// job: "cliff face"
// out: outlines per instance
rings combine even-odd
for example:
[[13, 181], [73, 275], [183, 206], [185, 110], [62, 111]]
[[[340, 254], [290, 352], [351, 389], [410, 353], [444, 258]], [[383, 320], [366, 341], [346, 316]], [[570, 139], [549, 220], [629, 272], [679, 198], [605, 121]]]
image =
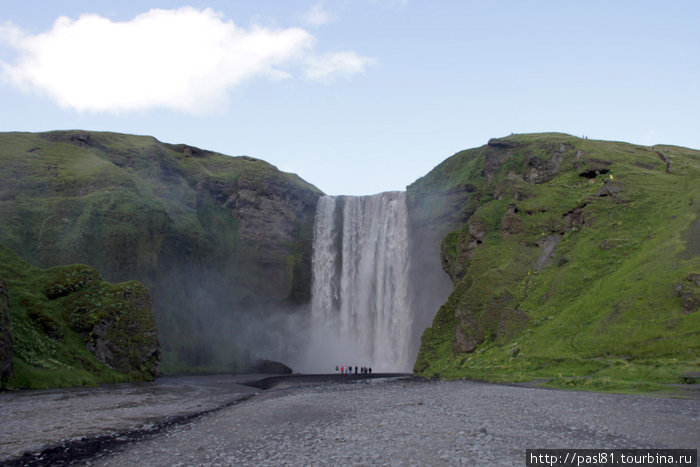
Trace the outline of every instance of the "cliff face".
[[42, 270], [27, 264], [8, 249], [0, 246], [0, 276], [5, 278], [0, 287], [0, 352], [3, 374], [2, 387], [25, 388], [41, 388], [115, 382], [152, 380], [157, 376], [160, 359], [160, 349], [149, 295], [144, 286], [136, 282], [113, 284], [105, 283], [96, 270], [86, 265], [71, 265]]
[[167, 145], [149, 137], [104, 133], [72, 131], [38, 134], [0, 133], [0, 216], [8, 221], [0, 225], [0, 241], [31, 263], [45, 267], [79, 262], [93, 265], [110, 281], [138, 280], [149, 288], [163, 349], [165, 371], [208, 366], [230, 368], [241, 361], [242, 349], [235, 344], [241, 311], [256, 313], [306, 302], [310, 297], [311, 243], [315, 203], [321, 192], [294, 175], [283, 173], [267, 163], [248, 157], [231, 157], [183, 145]]
[[671, 146], [642, 147], [621, 143], [586, 140], [560, 134], [541, 134], [492, 139], [487, 145], [454, 155], [408, 189], [415, 220], [420, 218], [423, 229], [433, 228], [445, 232], [440, 245], [442, 266], [453, 282], [453, 291], [437, 313], [431, 327], [424, 333], [415, 371], [427, 377], [469, 377], [508, 381], [549, 378], [552, 385], [600, 388], [626, 388], [637, 380], [675, 382], [681, 372], [694, 370], [700, 350], [700, 318], [695, 305], [697, 274], [700, 270], [697, 230], [699, 198], [700, 152]]

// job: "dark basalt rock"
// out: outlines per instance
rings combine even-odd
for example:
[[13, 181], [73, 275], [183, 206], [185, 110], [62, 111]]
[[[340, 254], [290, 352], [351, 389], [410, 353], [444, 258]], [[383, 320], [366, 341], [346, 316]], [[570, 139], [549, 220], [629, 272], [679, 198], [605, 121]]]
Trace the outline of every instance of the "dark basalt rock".
[[278, 374], [282, 375], [287, 374], [292, 374], [292, 369], [282, 363], [274, 361], [268, 360], [259, 360], [253, 368], [255, 372], [263, 374]]
[[501, 139], [496, 138], [492, 138], [488, 141], [487, 146], [488, 146], [496, 148], [513, 148], [518, 146], [518, 142]]

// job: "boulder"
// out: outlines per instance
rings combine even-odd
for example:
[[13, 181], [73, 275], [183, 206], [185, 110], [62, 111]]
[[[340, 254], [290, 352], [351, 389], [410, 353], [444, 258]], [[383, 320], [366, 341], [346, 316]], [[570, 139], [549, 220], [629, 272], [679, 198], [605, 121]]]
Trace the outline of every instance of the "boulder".
[[474, 352], [479, 345], [485, 340], [485, 334], [483, 329], [471, 310], [463, 307], [457, 310], [455, 317], [458, 324], [454, 330], [454, 338], [453, 351], [455, 354], [460, 353], [469, 353]]
[[155, 324], [151, 310], [151, 300], [147, 289], [140, 283], [132, 281], [127, 283], [116, 285], [103, 292], [99, 300], [104, 305], [92, 312], [87, 302], [79, 306], [85, 319], [95, 314], [99, 317], [91, 328], [86, 333], [88, 350], [94, 353], [98, 360], [115, 370], [123, 373], [140, 374], [139, 379], [152, 380], [159, 374], [160, 350]]
[[605, 179], [602, 187], [598, 190], [597, 196], [602, 197], [610, 196], [613, 197], [617, 197], [618, 194], [625, 191], [625, 185], [621, 182], [608, 179]]
[[253, 369], [255, 372], [265, 374], [292, 374], [292, 369], [282, 363], [265, 359], [257, 362]]

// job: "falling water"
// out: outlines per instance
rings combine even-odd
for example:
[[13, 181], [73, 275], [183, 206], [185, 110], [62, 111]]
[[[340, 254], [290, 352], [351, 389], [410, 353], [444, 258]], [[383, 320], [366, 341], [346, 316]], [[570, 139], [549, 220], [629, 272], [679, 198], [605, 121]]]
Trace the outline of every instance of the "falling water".
[[320, 199], [317, 209], [314, 234], [312, 302], [312, 336], [307, 360], [314, 371], [326, 371], [337, 365], [367, 365], [378, 371], [411, 371], [414, 356], [411, 351], [412, 319], [408, 291], [409, 261], [406, 198], [405, 192], [389, 192], [370, 196], [355, 197], [345, 196], [337, 197], [325, 196]]

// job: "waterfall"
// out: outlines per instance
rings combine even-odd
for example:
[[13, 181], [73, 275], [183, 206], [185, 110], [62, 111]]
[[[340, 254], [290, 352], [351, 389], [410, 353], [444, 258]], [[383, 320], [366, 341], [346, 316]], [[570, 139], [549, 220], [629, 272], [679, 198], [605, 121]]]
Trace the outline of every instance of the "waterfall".
[[408, 286], [409, 268], [409, 246], [405, 192], [387, 192], [371, 196], [324, 196], [319, 200], [315, 221], [312, 265], [313, 271], [312, 286], [311, 337], [307, 354], [307, 370], [330, 372], [336, 365], [371, 366], [374, 371], [411, 371], [414, 357], [411, 347], [413, 328]]

